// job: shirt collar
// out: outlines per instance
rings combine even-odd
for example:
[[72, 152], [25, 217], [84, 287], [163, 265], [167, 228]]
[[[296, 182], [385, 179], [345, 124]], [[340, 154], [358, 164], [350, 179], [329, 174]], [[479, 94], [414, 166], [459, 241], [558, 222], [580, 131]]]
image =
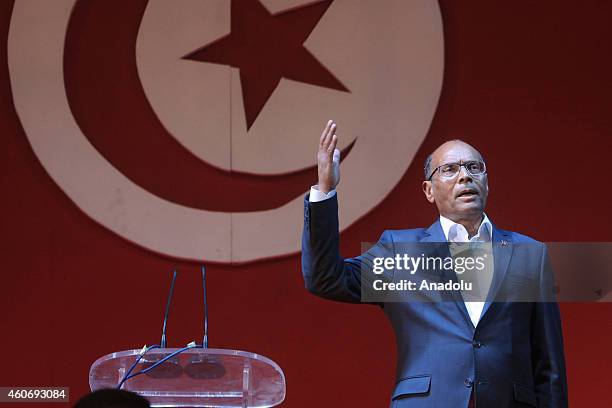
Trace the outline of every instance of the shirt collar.
[[483, 213], [483, 219], [475, 236], [468, 240], [468, 233], [464, 226], [453, 221], [441, 215], [440, 216], [440, 223], [447, 241], [454, 242], [483, 241], [490, 241], [492, 234], [492, 224], [486, 214]]

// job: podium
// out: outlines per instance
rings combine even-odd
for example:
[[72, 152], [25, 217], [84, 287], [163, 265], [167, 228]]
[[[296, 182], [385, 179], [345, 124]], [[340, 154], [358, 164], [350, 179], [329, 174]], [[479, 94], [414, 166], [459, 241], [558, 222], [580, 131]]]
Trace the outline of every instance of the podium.
[[[286, 391], [285, 378], [282, 369], [273, 361], [261, 355], [244, 351], [195, 347], [183, 350], [175, 348], [153, 348], [143, 354], [143, 350], [129, 350], [108, 354], [95, 361], [90, 368], [89, 383], [92, 391], [105, 388], [117, 388], [131, 369], [135, 373], [150, 368], [147, 372], [134, 376], [123, 383], [122, 389], [134, 392], [148, 399], [153, 407], [273, 407], [283, 402]], [[162, 363], [160, 361], [175, 352], [179, 352]], [[151, 369], [155, 363], [160, 364]]]

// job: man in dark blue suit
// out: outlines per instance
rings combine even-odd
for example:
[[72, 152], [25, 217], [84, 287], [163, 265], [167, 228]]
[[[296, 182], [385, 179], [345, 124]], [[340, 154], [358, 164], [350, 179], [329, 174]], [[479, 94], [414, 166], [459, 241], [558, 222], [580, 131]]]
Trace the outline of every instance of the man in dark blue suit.
[[[480, 153], [470, 145], [457, 140], [444, 143], [429, 156], [425, 165], [424, 195], [429, 202], [437, 206], [440, 218], [428, 228], [384, 232], [378, 243], [359, 257], [343, 259], [339, 253], [338, 205], [335, 189], [339, 181], [339, 152], [337, 148], [336, 124], [329, 120], [320, 138], [318, 157], [319, 180], [305, 200], [305, 220], [302, 245], [302, 267], [306, 286], [310, 292], [325, 298], [354, 303], [366, 301], [380, 305], [394, 328], [398, 347], [397, 383], [391, 399], [391, 407], [444, 408], [567, 407], [568, 401], [560, 314], [554, 295], [554, 285], [545, 245], [521, 234], [498, 229], [484, 213], [488, 192], [486, 165]], [[481, 296], [472, 297], [464, 288], [444, 291], [426, 289], [413, 291], [410, 298], [390, 294], [383, 300], [368, 298], [373, 286], [399, 281], [397, 264], [379, 275], [371, 272], [377, 259], [393, 259], [399, 262], [402, 253], [410, 252], [406, 245], [424, 254], [458, 261], [462, 245], [477, 246], [488, 263], [489, 274], [480, 274], [476, 279]], [[435, 282], [458, 282], [460, 277], [456, 266], [450, 270], [426, 271], [424, 275], [404, 273], [404, 277], [426, 276]]]

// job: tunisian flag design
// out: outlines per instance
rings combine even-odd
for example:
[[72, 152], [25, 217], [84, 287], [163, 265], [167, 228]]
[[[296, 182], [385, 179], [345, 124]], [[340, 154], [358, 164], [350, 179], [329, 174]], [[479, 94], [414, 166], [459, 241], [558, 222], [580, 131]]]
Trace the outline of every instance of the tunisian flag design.
[[[64, 1], [15, 3], [9, 36], [8, 60], [16, 110], [36, 155], [53, 179], [85, 213], [117, 234], [141, 246], [163, 254], [186, 259], [239, 263], [298, 252], [303, 194], [316, 181], [315, 150], [321, 127], [331, 115], [342, 125], [343, 179], [340, 190], [353, 198], [342, 202], [341, 224], [344, 229], [381, 202], [404, 174], [429, 128], [441, 89], [443, 65], [442, 25], [437, 3], [429, 1], [356, 2], [351, 0], [314, 2], [206, 1], [202, 0], [127, 2], [111, 23], [99, 17], [115, 7], [114, 3]], [[240, 191], [240, 200], [223, 199], [228, 191]]]

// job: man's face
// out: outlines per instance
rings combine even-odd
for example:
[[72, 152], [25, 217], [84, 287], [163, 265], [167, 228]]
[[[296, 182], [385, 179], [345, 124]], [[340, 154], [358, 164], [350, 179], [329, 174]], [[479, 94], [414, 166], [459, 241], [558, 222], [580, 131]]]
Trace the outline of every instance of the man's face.
[[[441, 215], [456, 222], [473, 219], [481, 216], [485, 208], [488, 194], [488, 183], [487, 174], [473, 176], [462, 165], [458, 174], [451, 178], [443, 177], [442, 171], [436, 171], [430, 181], [423, 181], [423, 190], [428, 201], [437, 205], [438, 210]], [[480, 154], [468, 144], [457, 141], [451, 141], [442, 145], [433, 153], [430, 173], [440, 166], [451, 163], [463, 163], [476, 160], [483, 161]]]

